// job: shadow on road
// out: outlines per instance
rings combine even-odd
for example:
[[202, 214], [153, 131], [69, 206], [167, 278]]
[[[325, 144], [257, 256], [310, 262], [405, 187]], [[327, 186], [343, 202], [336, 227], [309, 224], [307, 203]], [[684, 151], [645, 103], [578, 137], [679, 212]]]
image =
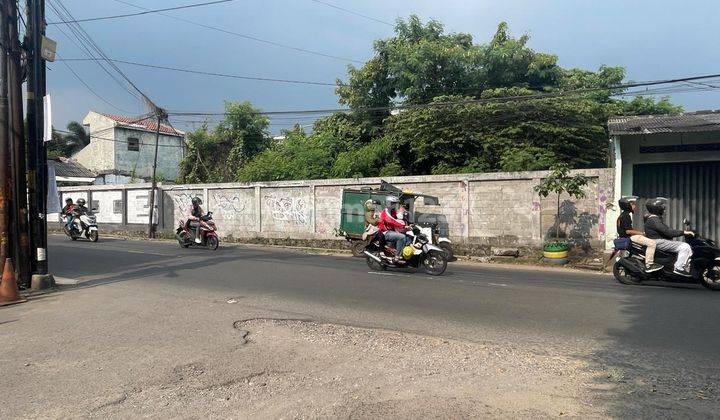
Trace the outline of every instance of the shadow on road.
[[621, 304], [621, 310], [629, 321], [627, 328], [608, 330], [605, 345], [589, 356], [581, 357], [588, 361], [592, 371], [598, 372], [591, 395], [594, 404], [605, 408], [609, 416], [625, 418], [655, 418], [659, 417], [682, 418], [715, 417], [720, 401], [720, 369], [717, 363], [717, 357], [720, 350], [720, 330], [717, 325], [720, 318], [720, 295], [697, 287], [654, 284], [650, 286], [617, 286], [629, 288]]

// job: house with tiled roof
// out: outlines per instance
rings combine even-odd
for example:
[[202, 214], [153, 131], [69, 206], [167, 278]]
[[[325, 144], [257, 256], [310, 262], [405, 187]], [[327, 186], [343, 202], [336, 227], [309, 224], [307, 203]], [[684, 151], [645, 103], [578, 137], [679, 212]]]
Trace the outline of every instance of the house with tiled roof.
[[[89, 128], [90, 144], [75, 154], [72, 158], [85, 168], [97, 174], [96, 184], [117, 184], [147, 180], [151, 180], [158, 126], [152, 117], [130, 117], [90, 111], [83, 120], [83, 125]], [[165, 182], [178, 180], [179, 166], [184, 156], [185, 146], [185, 133], [165, 124], [160, 124], [159, 131], [158, 153], [156, 177]]]

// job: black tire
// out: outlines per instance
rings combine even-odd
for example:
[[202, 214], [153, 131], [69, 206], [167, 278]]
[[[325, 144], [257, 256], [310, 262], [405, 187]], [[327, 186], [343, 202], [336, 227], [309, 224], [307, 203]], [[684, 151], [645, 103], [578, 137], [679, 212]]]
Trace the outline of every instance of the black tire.
[[446, 242], [442, 242], [438, 244], [438, 248], [439, 247], [445, 251], [447, 261], [455, 261], [454, 252], [451, 244]]
[[720, 267], [712, 267], [714, 268], [705, 269], [701, 274], [701, 283], [705, 288], [716, 291], [720, 291]]
[[355, 257], [365, 257], [364, 251], [367, 244], [363, 241], [355, 240], [350, 242], [350, 246], [352, 254]]
[[437, 276], [442, 275], [445, 271], [447, 267], [447, 259], [444, 253], [436, 251], [431, 251], [424, 256], [422, 263], [423, 269], [425, 273], [430, 275]]
[[72, 241], [75, 241], [79, 238], [76, 236], [72, 236], [70, 237]]
[[640, 280], [630, 274], [625, 267], [621, 265], [619, 261], [616, 261], [613, 267], [613, 274], [615, 278], [619, 283], [629, 285], [637, 285], [642, 284]]
[[99, 233], [96, 229], [96, 231], [91, 231], [89, 234], [88, 239], [92, 242], [97, 242], [99, 238]]
[[206, 241], [206, 245], [208, 249], [213, 250], [217, 250], [219, 246], [219, 238], [216, 236], [209, 236]]

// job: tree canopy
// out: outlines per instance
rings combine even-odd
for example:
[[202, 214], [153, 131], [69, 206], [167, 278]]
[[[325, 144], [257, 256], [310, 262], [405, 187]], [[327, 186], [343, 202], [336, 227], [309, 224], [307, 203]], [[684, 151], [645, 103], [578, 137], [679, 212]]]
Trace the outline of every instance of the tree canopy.
[[[601, 167], [606, 164], [606, 121], [609, 116], [619, 114], [669, 114], [683, 111], [665, 98], [657, 101], [647, 97], [638, 97], [628, 101], [615, 98], [623, 91], [612, 89], [625, 79], [623, 67], [602, 66], [596, 71], [559, 67], [557, 56], [533, 50], [528, 44], [529, 36], [512, 37], [506, 22], [500, 23], [494, 36], [485, 44], [475, 43], [471, 35], [462, 33], [446, 33], [441, 23], [433, 20], [424, 23], [415, 15], [405, 20], [397, 20], [394, 37], [374, 42], [374, 56], [361, 67], [349, 66], [347, 81], [338, 80], [336, 91], [340, 102], [351, 110], [317, 120], [309, 134], [299, 129], [288, 131], [283, 141], [275, 143], [260, 140], [268, 123], [247, 104], [225, 104], [231, 108], [237, 106], [241, 117], [224, 121], [212, 132], [206, 127], [189, 134], [189, 141], [203, 147], [192, 149], [183, 165], [184, 181], [208, 181], [235, 180], [250, 181], [467, 172], [537, 170], [564, 164], [571, 168]], [[220, 177], [204, 169], [203, 164], [216, 158], [225, 159]], [[255, 127], [254, 143], [249, 142], [245, 126]], [[218, 150], [223, 141], [227, 148]]]

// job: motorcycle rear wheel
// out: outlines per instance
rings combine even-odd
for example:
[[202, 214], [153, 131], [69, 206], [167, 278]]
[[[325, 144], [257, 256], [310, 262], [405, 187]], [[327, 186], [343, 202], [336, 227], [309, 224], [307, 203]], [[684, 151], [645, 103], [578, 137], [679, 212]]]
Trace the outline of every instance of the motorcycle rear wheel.
[[720, 267], [714, 267], [712, 268], [708, 268], [703, 271], [700, 279], [703, 286], [708, 289], [716, 291], [720, 291]]
[[621, 265], [619, 261], [616, 261], [613, 267], [613, 274], [615, 278], [619, 283], [629, 285], [640, 285], [641, 281], [630, 274], [625, 267]]
[[447, 258], [445, 254], [437, 251], [430, 251], [424, 258], [422, 262], [423, 268], [425, 272], [430, 275], [437, 276], [443, 274], [447, 267]]

